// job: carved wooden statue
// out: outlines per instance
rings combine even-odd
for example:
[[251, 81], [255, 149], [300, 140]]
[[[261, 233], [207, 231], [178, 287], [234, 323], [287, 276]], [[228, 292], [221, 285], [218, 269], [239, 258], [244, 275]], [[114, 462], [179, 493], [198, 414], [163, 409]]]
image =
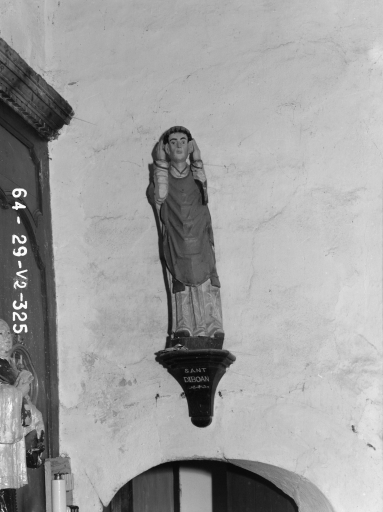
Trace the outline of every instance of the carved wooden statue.
[[[9, 326], [4, 320], [0, 319], [0, 450], [0, 494], [2, 489], [14, 489], [27, 485], [26, 454], [24, 436], [35, 430], [42, 441], [44, 434], [44, 426], [41, 413], [30, 400], [29, 395], [30, 385], [33, 379], [32, 375], [29, 371], [18, 368], [15, 363], [9, 355], [12, 348], [12, 337]], [[39, 454], [44, 449], [42, 445], [39, 450]]]
[[207, 182], [200, 150], [188, 129], [176, 125], [165, 132], [156, 146], [154, 168], [155, 200], [162, 227], [162, 239], [164, 255], [169, 277], [172, 296], [172, 329], [175, 338], [194, 337], [208, 337], [223, 341], [224, 337], [220, 291], [220, 283], [216, 268], [213, 233], [208, 205]]

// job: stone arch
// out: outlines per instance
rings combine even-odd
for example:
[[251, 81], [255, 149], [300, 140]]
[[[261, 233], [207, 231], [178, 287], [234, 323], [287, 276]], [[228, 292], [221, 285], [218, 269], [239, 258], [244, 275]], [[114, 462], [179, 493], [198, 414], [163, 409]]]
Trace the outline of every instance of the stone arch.
[[[186, 415], [187, 405], [182, 403], [183, 398], [158, 400], [157, 407], [148, 409], [139, 420], [139, 428], [119, 421], [115, 446], [111, 451], [107, 443], [99, 443], [97, 451], [86, 447], [94, 446], [95, 432], [101, 437], [103, 424], [95, 424], [91, 416], [85, 416], [80, 409], [76, 414], [84, 425], [81, 431], [73, 429], [73, 444], [84, 448], [72, 462], [73, 471], [86, 491], [87, 499], [93, 495], [96, 510], [100, 500], [105, 506], [124, 484], [145, 471], [162, 463], [181, 460], [205, 459], [230, 462], [260, 475], [273, 483], [294, 500], [303, 512], [328, 512], [341, 510], [363, 508], [364, 497], [353, 484], [356, 473], [360, 479], [360, 485], [374, 493], [377, 489], [368, 472], [361, 471], [371, 462], [372, 449], [367, 450], [365, 445], [347, 426], [337, 423], [332, 416], [317, 409], [290, 401], [276, 401], [274, 396], [251, 396], [243, 394], [232, 400], [221, 398], [217, 401], [213, 424], [205, 429], [196, 429]], [[81, 457], [87, 461], [86, 467], [81, 462]], [[351, 464], [357, 457], [358, 465]]]
[[[273, 484], [294, 500], [298, 508], [299, 512], [335, 512], [330, 502], [317, 486], [305, 478], [291, 471], [279, 467], [264, 463], [255, 461], [240, 459], [219, 459], [200, 458], [196, 459], [180, 459], [186, 463], [192, 460], [203, 460], [207, 461], [212, 460], [229, 463], [239, 467], [264, 478]], [[179, 459], [175, 459], [167, 462], [177, 462]], [[150, 469], [157, 467], [159, 465], [153, 465]]]
[[226, 461], [257, 474], [270, 481], [295, 501], [298, 506], [300, 512], [334, 512], [334, 509], [329, 501], [319, 488], [308, 480], [295, 473], [276, 466], [254, 461], [232, 459]]

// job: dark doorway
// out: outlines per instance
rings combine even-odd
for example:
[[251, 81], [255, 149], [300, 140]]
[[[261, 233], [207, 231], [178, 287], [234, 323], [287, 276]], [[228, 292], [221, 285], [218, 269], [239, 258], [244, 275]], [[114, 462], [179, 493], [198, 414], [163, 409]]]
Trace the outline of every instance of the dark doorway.
[[297, 506], [293, 500], [269, 481], [251, 472], [228, 463], [213, 461], [186, 461], [163, 464], [149, 470], [133, 479], [120, 489], [104, 512], [234, 512], [298, 512]]

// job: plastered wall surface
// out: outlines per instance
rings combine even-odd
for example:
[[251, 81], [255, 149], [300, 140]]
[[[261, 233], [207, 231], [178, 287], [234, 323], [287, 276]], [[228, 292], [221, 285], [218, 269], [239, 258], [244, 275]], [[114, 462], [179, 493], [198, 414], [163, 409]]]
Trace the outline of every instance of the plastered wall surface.
[[48, 80], [51, 78], [46, 76], [45, 58], [46, 36], [45, 26], [46, 22], [45, 0], [1, 0], [0, 5], [0, 37], [4, 39], [36, 72], [42, 75]]
[[[76, 117], [50, 147], [53, 224], [58, 311], [61, 447], [71, 458], [76, 480], [76, 501], [83, 512], [101, 510], [122, 484], [147, 469], [167, 460], [201, 458], [227, 459], [263, 474], [295, 498], [301, 511], [374, 512], [382, 511], [381, 472], [381, 250], [382, 84], [383, 50], [381, 8], [376, 2], [332, 1], [171, 1], [70, 1], [46, 3], [45, 76], [74, 108]], [[219, 385], [213, 424], [204, 430], [192, 426], [187, 415], [187, 405], [175, 380], [154, 360], [154, 353], [164, 348], [167, 331], [167, 302], [159, 259], [156, 223], [146, 196], [152, 148], [162, 131], [175, 124], [187, 125], [200, 146], [207, 173], [226, 334], [225, 347], [238, 357]]]

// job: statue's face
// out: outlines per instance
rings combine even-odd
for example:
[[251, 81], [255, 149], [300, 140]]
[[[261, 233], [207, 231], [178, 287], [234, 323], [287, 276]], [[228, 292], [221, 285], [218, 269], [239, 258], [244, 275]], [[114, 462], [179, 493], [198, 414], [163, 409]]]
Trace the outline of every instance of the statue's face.
[[189, 147], [188, 138], [186, 134], [177, 132], [170, 135], [168, 144], [165, 145], [165, 152], [169, 155], [171, 162], [186, 162], [187, 158], [189, 154]]
[[0, 357], [7, 357], [10, 350], [11, 350], [12, 346], [12, 337], [9, 326], [8, 325], [5, 321], [1, 320], [0, 321]]

